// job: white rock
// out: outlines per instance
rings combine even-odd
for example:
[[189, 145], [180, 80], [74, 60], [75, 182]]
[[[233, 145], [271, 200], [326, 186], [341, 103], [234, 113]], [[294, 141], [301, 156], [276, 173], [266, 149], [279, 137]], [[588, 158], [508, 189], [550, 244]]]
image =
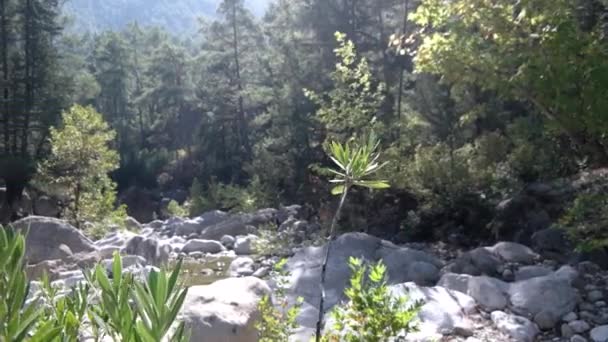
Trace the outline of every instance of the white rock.
[[241, 236], [237, 237], [235, 242], [234, 249], [237, 255], [249, 255], [254, 254], [255, 250], [255, 242], [258, 238], [254, 235], [249, 235], [245, 236]]
[[183, 320], [191, 333], [190, 341], [195, 342], [201, 341], [210, 342], [257, 342], [258, 338], [255, 323], [259, 315], [257, 305], [263, 296], [270, 294], [270, 289], [264, 281], [254, 277], [247, 277], [243, 278], [227, 278], [206, 286], [196, 286], [189, 288], [184, 304], [178, 316], [178, 320]]
[[608, 325], [602, 325], [604, 326], [599, 326], [592, 329], [590, 333], [590, 337], [593, 342], [608, 342]]
[[197, 239], [192, 239], [187, 242], [184, 246], [182, 250], [183, 253], [199, 252], [206, 253], [217, 253], [221, 252], [225, 250], [224, 246], [218, 241]]
[[502, 332], [510, 336], [518, 342], [533, 342], [539, 331], [535, 324], [526, 318], [514, 315], [510, 315], [501, 311], [495, 311], [491, 313], [492, 323]]
[[233, 260], [230, 265], [229, 270], [229, 275], [232, 277], [238, 277], [249, 276], [253, 275], [254, 271], [254, 262], [251, 258], [247, 257], [240, 257]]

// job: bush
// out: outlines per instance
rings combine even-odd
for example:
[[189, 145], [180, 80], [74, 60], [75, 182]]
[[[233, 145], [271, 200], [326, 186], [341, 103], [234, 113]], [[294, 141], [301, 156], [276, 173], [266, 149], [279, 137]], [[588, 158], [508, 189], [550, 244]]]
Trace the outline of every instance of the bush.
[[42, 294], [29, 305], [24, 305], [29, 288], [25, 272], [25, 238], [11, 229], [0, 228], [0, 340], [18, 342], [77, 341], [80, 333], [88, 328], [97, 342], [105, 337], [126, 342], [159, 342], [167, 340], [178, 342], [188, 340], [183, 322], [172, 328], [178, 313], [183, 304], [187, 291], [178, 282], [178, 277], [181, 267], [181, 260], [171, 273], [151, 271], [145, 281], [137, 279], [131, 274], [123, 271], [121, 256], [115, 253], [110, 278], [107, 274], [105, 267], [99, 265], [91, 272], [85, 272], [86, 283], [81, 283], [75, 287], [66, 295], [60, 295], [45, 276]]
[[187, 217], [188, 215], [188, 209], [184, 208], [185, 207], [180, 206], [178, 202], [174, 200], [172, 200], [168, 203], [167, 210], [167, 211], [171, 216], [176, 217]]
[[219, 183], [213, 180], [207, 185], [206, 192], [198, 179], [194, 180], [190, 190], [190, 214], [194, 216], [199, 215], [205, 211], [217, 209], [234, 212], [250, 212], [262, 207], [269, 203], [267, 195], [258, 178], [254, 177], [250, 184], [246, 187], [241, 187], [237, 185]]
[[362, 260], [350, 257], [349, 264], [353, 273], [350, 280], [350, 287], [344, 290], [349, 302], [344, 305], [336, 307], [332, 312], [332, 316], [335, 322], [331, 333], [323, 337], [323, 341], [372, 342], [381, 342], [388, 341], [403, 333], [408, 333], [416, 330], [415, 322], [421, 303], [407, 305], [408, 297], [393, 298], [387, 285], [386, 267], [380, 262], [373, 265], [369, 268], [364, 265]]
[[264, 296], [258, 305], [260, 313], [260, 318], [256, 325], [260, 342], [272, 342], [287, 341], [297, 327], [296, 319], [300, 311], [302, 302], [302, 298], [298, 298], [291, 306], [286, 297], [286, 290], [288, 273], [283, 269], [287, 259], [283, 259], [275, 265], [273, 272], [271, 272], [271, 278], [276, 281], [276, 287], [274, 295], [275, 306], [270, 296]]
[[560, 224], [565, 227], [570, 237], [578, 244], [578, 248], [585, 251], [608, 247], [608, 195], [600, 193], [585, 193], [578, 196], [560, 219]]

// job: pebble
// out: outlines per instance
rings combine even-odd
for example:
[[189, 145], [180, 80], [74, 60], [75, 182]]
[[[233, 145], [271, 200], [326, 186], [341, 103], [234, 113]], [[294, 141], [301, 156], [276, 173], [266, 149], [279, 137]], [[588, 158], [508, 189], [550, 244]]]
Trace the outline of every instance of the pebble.
[[562, 337], [567, 338], [569, 338], [573, 336], [574, 335], [574, 331], [573, 330], [570, 326], [569, 324], [562, 324], [561, 329], [560, 328]]
[[576, 320], [578, 317], [576, 313], [575, 312], [571, 312], [562, 317], [562, 320], [566, 322], [570, 322]]
[[599, 326], [592, 329], [590, 333], [590, 337], [593, 342], [608, 342], [608, 325], [603, 325], [605, 326]]
[[596, 290], [588, 292], [587, 297], [588, 300], [592, 302], [598, 301], [602, 299], [604, 297], [602, 292], [598, 290]]
[[576, 320], [569, 323], [568, 324], [572, 329], [575, 333], [584, 333], [584, 332], [589, 330], [590, 329], [590, 325], [585, 321], [581, 320]]
[[580, 335], [575, 335], [570, 338], [570, 342], [588, 342], [586, 338]]

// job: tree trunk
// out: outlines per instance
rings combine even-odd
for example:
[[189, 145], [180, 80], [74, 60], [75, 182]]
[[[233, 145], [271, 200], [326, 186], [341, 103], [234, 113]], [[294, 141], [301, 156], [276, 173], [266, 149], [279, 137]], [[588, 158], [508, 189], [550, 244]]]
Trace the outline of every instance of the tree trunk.
[[244, 100], [242, 94], [243, 88], [241, 74], [239, 52], [239, 39], [238, 35], [236, 3], [232, 6], [232, 20], [233, 42], [233, 53], [236, 71], [236, 78], [238, 97], [238, 106], [237, 110], [238, 120], [239, 137], [241, 144], [245, 149], [247, 159], [251, 158], [252, 154], [252, 151], [248, 135], [247, 124], [244, 111]]
[[3, 132], [4, 152], [7, 156], [10, 152], [9, 129], [9, 97], [8, 74], [8, 21], [6, 4], [7, 0], [0, 0], [0, 21], [2, 40], [2, 54], [3, 90]]

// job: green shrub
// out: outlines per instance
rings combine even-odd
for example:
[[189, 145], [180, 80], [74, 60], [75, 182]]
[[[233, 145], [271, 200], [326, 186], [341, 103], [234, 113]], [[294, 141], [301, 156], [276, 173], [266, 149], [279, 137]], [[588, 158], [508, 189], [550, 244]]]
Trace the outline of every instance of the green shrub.
[[187, 217], [188, 215], [188, 209], [182, 206], [180, 206], [178, 202], [174, 200], [171, 200], [168, 204], [167, 208], [167, 212], [172, 216], [177, 217]]
[[22, 342], [20, 341], [41, 342], [53, 341], [60, 334], [61, 329], [54, 324], [53, 320], [48, 319], [44, 314], [44, 310], [35, 304], [25, 306], [25, 300], [29, 290], [29, 285], [25, 271], [25, 238], [20, 234], [15, 232], [10, 228], [4, 228], [0, 227], [0, 341]]
[[264, 296], [258, 305], [258, 309], [260, 312], [260, 318], [256, 324], [259, 340], [261, 342], [280, 342], [287, 341], [297, 327], [296, 319], [300, 312], [302, 302], [302, 298], [298, 298], [291, 306], [286, 297], [286, 292], [288, 272], [283, 269], [287, 259], [283, 259], [276, 264], [273, 271], [270, 276], [276, 281], [276, 287], [274, 295], [275, 304], [270, 296]]
[[23, 236], [8, 229], [0, 229], [0, 341], [61, 342], [78, 342], [79, 334], [87, 325], [96, 341], [109, 337], [116, 341], [135, 342], [188, 341], [183, 321], [174, 327], [177, 315], [183, 304], [187, 291], [178, 282], [178, 276], [181, 269], [181, 260], [169, 275], [164, 271], [151, 271], [145, 281], [138, 280], [131, 273], [123, 272], [121, 256], [116, 253], [112, 265], [112, 277], [107, 276], [105, 267], [99, 265], [92, 271], [85, 271], [86, 282], [75, 286], [68, 295], [60, 295], [57, 288], [52, 287], [47, 277], [43, 278], [42, 294], [32, 305], [24, 306], [29, 287], [24, 268], [25, 240]]
[[404, 296], [397, 298], [393, 297], [387, 285], [386, 267], [380, 262], [373, 265], [369, 268], [364, 265], [362, 260], [350, 257], [349, 265], [353, 273], [350, 279], [350, 287], [344, 291], [348, 301], [345, 305], [337, 306], [332, 312], [332, 316], [335, 322], [330, 333], [323, 338], [324, 341], [371, 342], [384, 342], [396, 337], [400, 334], [415, 331], [416, 327], [415, 321], [420, 307], [420, 303], [408, 305], [408, 298]]
[[608, 247], [608, 195], [600, 193], [584, 193], [577, 197], [561, 218], [559, 222], [567, 231], [570, 237], [577, 243], [580, 250], [592, 250], [598, 248]]

